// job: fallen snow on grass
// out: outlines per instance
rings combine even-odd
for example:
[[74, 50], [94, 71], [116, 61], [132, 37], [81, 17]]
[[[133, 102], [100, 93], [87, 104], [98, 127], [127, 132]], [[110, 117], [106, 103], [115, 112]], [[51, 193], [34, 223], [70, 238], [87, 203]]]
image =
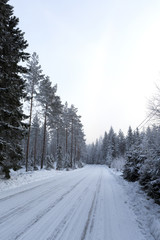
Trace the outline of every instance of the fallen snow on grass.
[[123, 179], [122, 175], [123, 174], [119, 172], [112, 169], [110, 169], [110, 172], [116, 176], [116, 179], [118, 183], [122, 186], [127, 194], [128, 198], [127, 204], [129, 204], [129, 206], [133, 211], [137, 217], [137, 221], [139, 226], [142, 230], [142, 231], [146, 236], [147, 239], [149, 239], [149, 235], [148, 237], [146, 229], [148, 229], [150, 233], [154, 238], [156, 240], [160, 240], [160, 206], [155, 203], [154, 200], [147, 196], [147, 195], [141, 188], [141, 187], [138, 182], [129, 182]]

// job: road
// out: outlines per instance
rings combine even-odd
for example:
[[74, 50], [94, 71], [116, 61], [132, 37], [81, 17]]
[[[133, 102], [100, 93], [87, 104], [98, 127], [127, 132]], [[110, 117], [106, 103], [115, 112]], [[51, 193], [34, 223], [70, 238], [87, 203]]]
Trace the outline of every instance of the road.
[[60, 174], [53, 178], [33, 184], [30, 184], [27, 189], [16, 192], [11, 192], [5, 197], [0, 198], [0, 240], [32, 240], [105, 240], [146, 240], [140, 230], [134, 214], [127, 203], [127, 197], [122, 186], [119, 185], [114, 176], [105, 166], [86, 166], [85, 168]]

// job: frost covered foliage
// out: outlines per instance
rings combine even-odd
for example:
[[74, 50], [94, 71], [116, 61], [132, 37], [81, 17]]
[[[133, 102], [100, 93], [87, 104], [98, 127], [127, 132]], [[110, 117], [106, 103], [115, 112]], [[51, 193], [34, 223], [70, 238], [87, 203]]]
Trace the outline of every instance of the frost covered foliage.
[[130, 181], [139, 181], [139, 182], [142, 186], [142, 187], [147, 193], [150, 196], [154, 199], [156, 203], [160, 204], [160, 149], [160, 127], [153, 126], [153, 128], [152, 129], [148, 128], [147, 131], [142, 133], [138, 142], [136, 138], [135, 141], [134, 140], [130, 148], [123, 174], [124, 178]]
[[129, 154], [128, 154], [127, 158], [126, 163], [124, 166], [123, 177], [128, 180], [131, 181], [135, 181], [139, 180], [140, 174], [139, 169], [140, 171], [141, 166], [143, 166], [144, 161], [146, 157], [145, 155], [139, 153], [138, 151], [134, 150], [134, 151]]
[[70, 166], [70, 158], [69, 154], [66, 154], [64, 158], [64, 168], [67, 170], [69, 170]]
[[54, 161], [55, 163], [53, 155], [47, 155], [45, 161], [46, 159], [46, 169], [49, 170], [54, 169]]
[[160, 204], [160, 158], [158, 157], [159, 158], [151, 159], [147, 159], [143, 166], [141, 167], [140, 172], [140, 177], [139, 181], [141, 185], [142, 185], [144, 190], [148, 193], [148, 195], [155, 199], [155, 202], [159, 204]]
[[116, 158], [112, 160], [111, 164], [111, 168], [113, 168], [117, 170], [118, 171], [123, 171], [126, 161], [124, 157], [118, 157], [120, 158]]

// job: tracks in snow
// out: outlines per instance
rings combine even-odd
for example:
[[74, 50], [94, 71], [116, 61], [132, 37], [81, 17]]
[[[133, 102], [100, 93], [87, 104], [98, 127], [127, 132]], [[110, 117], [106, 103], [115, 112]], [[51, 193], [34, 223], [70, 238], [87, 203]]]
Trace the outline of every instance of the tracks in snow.
[[87, 232], [91, 233], [92, 231], [92, 229], [94, 225], [94, 221], [95, 215], [98, 199], [99, 194], [101, 185], [102, 173], [101, 174], [97, 183], [97, 187], [96, 187], [94, 195], [91, 206], [89, 211], [88, 216], [83, 232], [81, 239], [81, 240], [85, 240], [86, 238]]
[[8, 197], [0, 199], [0, 240], [29, 240], [27, 239], [41, 240], [104, 240], [108, 239], [113, 240], [136, 240], [144, 240], [144, 239], [140, 232], [133, 215], [125, 203], [126, 196], [124, 196], [124, 191], [116, 182], [113, 175], [109, 173], [106, 167], [102, 166], [88, 166], [83, 169], [59, 176], [55, 177], [48, 182], [35, 187], [31, 183], [32, 189], [13, 194]]

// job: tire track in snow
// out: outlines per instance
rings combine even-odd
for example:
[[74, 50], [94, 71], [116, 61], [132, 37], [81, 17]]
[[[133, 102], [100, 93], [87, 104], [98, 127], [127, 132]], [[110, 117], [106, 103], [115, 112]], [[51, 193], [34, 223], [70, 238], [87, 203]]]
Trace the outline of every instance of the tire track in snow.
[[[40, 184], [36, 186], [22, 191], [17, 193], [15, 193], [6, 197], [1, 198], [0, 201], [1, 202], [3, 202], [7, 200], [12, 198], [13, 197], [17, 197], [17, 195], [19, 195], [23, 194], [27, 192], [31, 192], [30, 191], [35, 189], [41, 186], [43, 184]], [[47, 182], [46, 184], [48, 184]]]
[[[40, 203], [44, 201], [46, 199], [51, 195], [50, 192], [51, 191], [54, 189], [55, 189], [54, 194], [55, 194], [61, 189], [63, 189], [63, 182], [67, 182], [66, 181], [65, 179], [64, 181], [57, 184], [58, 185], [53, 185], [47, 189], [47, 190], [42, 193], [41, 192], [32, 199], [26, 202], [25, 204], [24, 202], [20, 203], [22, 205], [17, 207], [14, 207], [8, 211], [3, 214], [4, 213], [1, 213], [0, 220], [0, 224], [4, 223], [4, 222], [13, 217], [15, 217], [16, 214], [17, 216], [17, 217], [22, 213], [24, 213], [30, 209], [31, 204], [35, 202], [36, 206], [37, 205], [36, 201], [38, 200], [38, 203]], [[12, 199], [13, 198], [21, 195], [22, 194], [23, 194], [36, 189], [36, 188], [40, 188], [45, 186], [46, 185], [48, 186], [49, 183], [52, 183], [50, 181], [48, 182], [43, 184], [39, 184], [39, 185], [26, 190], [20, 192], [3, 198], [4, 199], [0, 199], [0, 203], [1, 202]], [[69, 178], [68, 180], [72, 179], [73, 178]], [[56, 188], [59, 187], [58, 189]]]
[[[47, 197], [51, 195], [50, 191], [54, 190], [53, 189], [57, 190], [53, 193], [55, 194], [61, 189], [63, 189], [63, 182], [62, 182], [56, 185], [52, 186], [45, 191], [44, 191], [42, 196], [41, 191], [38, 196], [36, 195], [37, 196], [33, 199], [24, 204], [22, 203], [24, 205], [14, 208], [10, 209], [8, 212], [3, 215], [0, 216], [0, 224], [4, 223], [6, 221], [12, 217], [15, 217], [16, 214], [17, 216], [22, 213], [24, 213], [30, 209], [31, 204], [37, 201], [37, 199], [39, 203], [43, 202]], [[22, 193], [27, 192], [30, 190], [28, 189], [27, 191], [23, 191], [19, 193], [18, 192], [18, 196]], [[43, 185], [37, 185], [39, 186], [29, 189], [32, 190], [38, 187], [42, 186]], [[15, 196], [16, 195], [17, 197], [17, 194], [13, 195]], [[46, 185], [45, 183], [43, 186]], [[13, 196], [12, 194], [11, 198]], [[9, 197], [6, 198], [9, 199]], [[56, 188], [59, 187], [58, 189]], [[48, 183], [47, 184], [48, 186]]]
[[88, 192], [89, 186], [87, 186], [82, 193], [78, 198], [76, 201], [76, 202], [68, 212], [63, 219], [59, 224], [54, 231], [52, 235], [51, 235], [45, 240], [51, 240], [62, 239], [61, 236], [63, 236], [63, 235], [68, 227], [69, 223], [70, 225], [70, 220], [72, 219], [75, 214], [75, 213], [77, 210], [77, 208], [79, 205], [83, 200], [83, 196]]
[[45, 215], [50, 211], [61, 201], [74, 189], [83, 181], [86, 180], [84, 179], [88, 177], [86, 176], [84, 177], [75, 184], [67, 191], [61, 196], [56, 200], [46, 209], [45, 209], [38, 214], [35, 218], [31, 220], [30, 224], [26, 226], [23, 230], [14, 237], [15, 240], [21, 239], [22, 235], [26, 232], [35, 224]]
[[[2, 197], [0, 195], [0, 203], [12, 198], [22, 195], [25, 193], [29, 192], [33, 190], [42, 186], [48, 185], [53, 177], [53, 180], [55, 180], [55, 174], [54, 176], [47, 179], [45, 179], [43, 180], [47, 182], [38, 184], [38, 180], [36, 186], [33, 187], [33, 186], [27, 189], [23, 190], [19, 192], [14, 193], [8, 196]], [[25, 187], [29, 184], [33, 184], [36, 182], [31, 182], [22, 186]], [[7, 191], [14, 190], [12, 189], [8, 189]], [[68, 179], [72, 179], [71, 177]], [[18, 189], [20, 187], [19, 185]]]
[[[40, 203], [44, 201], [50, 194], [50, 191], [56, 187], [57, 187], [60, 186], [62, 188], [64, 188], [59, 185], [62, 185], [60, 184], [58, 185], [56, 185], [53, 187], [49, 189], [47, 189], [44, 193], [43, 191], [43, 195], [37, 196], [33, 199], [29, 201], [25, 204], [23, 204], [23, 205], [12, 209], [8, 212], [3, 215], [1, 215], [0, 220], [0, 224], [4, 223], [6, 221], [12, 217], [15, 217], [16, 214], [17, 216], [28, 211], [30, 209], [31, 203], [32, 205], [35, 201], [35, 205], [36, 203], [37, 199], [39, 204]], [[56, 189], [55, 194], [58, 190], [59, 191], [60, 188]]]
[[92, 202], [91, 206], [89, 211], [87, 220], [82, 234], [81, 240], [85, 240], [86, 236], [88, 232], [88, 228], [89, 229], [89, 233], [93, 232], [92, 231], [92, 229], [94, 225], [94, 221], [96, 208], [98, 200], [98, 196], [100, 191], [101, 182], [102, 178], [102, 172], [101, 170], [101, 174], [98, 180], [97, 185], [94, 196]]

